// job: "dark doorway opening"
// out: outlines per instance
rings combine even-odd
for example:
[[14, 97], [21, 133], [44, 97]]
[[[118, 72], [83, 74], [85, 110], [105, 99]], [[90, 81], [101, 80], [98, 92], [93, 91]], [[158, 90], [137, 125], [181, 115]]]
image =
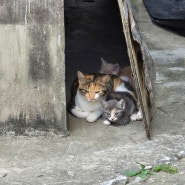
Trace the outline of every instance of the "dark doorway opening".
[[129, 66], [130, 64], [127, 52], [127, 48], [124, 36], [120, 13], [118, 6], [117, 1], [113, 0], [96, 0], [91, 2], [80, 0], [73, 1], [68, 0], [65, 4], [65, 20], [66, 24], [65, 27], [66, 45], [65, 49], [66, 83], [66, 89], [67, 103], [69, 102], [70, 96], [70, 91], [72, 83], [76, 76], [77, 71], [79, 70], [85, 73], [92, 72], [98, 72], [101, 66], [101, 62], [100, 58], [103, 57], [107, 61], [113, 63], [119, 63], [121, 67]]

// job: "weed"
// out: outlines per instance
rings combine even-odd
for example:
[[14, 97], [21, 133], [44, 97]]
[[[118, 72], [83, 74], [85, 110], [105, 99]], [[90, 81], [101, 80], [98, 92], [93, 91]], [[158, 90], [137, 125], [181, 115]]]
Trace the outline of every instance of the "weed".
[[161, 171], [171, 173], [173, 174], [178, 172], [178, 169], [172, 166], [165, 164], [161, 164], [154, 167], [154, 172], [160, 172]]
[[152, 175], [151, 170], [145, 169], [145, 165], [137, 162], [137, 163], [141, 165], [141, 169], [136, 171], [125, 171], [124, 174], [125, 175], [129, 177], [138, 176], [142, 178], [143, 179], [149, 178], [147, 177], [150, 175]]
[[134, 170], [126, 171], [125, 170], [124, 175], [129, 177], [138, 176], [145, 180], [150, 176], [148, 175], [152, 175], [153, 173], [151, 172], [156, 172], [156, 173], [161, 171], [171, 173], [173, 174], [178, 172], [178, 169], [170, 165], [162, 164], [160, 165], [156, 165], [153, 169], [154, 170], [145, 169], [146, 166], [143, 164], [136, 162], [141, 165], [141, 169], [136, 171]]

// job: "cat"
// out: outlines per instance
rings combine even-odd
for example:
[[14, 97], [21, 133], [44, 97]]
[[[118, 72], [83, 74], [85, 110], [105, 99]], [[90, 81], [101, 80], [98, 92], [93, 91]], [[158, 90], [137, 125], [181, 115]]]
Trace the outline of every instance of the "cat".
[[124, 81], [118, 77], [114, 75], [99, 74], [101, 73], [96, 74], [90, 73], [92, 74], [85, 74], [79, 71], [77, 73], [77, 78], [74, 82], [71, 89], [71, 98], [68, 109], [73, 115], [79, 118], [85, 118], [89, 122], [94, 122], [102, 115], [101, 102], [102, 100], [106, 100], [107, 96], [108, 95], [113, 91], [118, 91], [127, 92], [132, 96], [134, 96], [134, 91], [132, 87], [129, 83]]
[[[124, 67], [122, 70], [117, 62], [116, 64], [109, 63], [102, 58], [101, 59], [101, 67], [99, 71], [100, 73], [107, 74], [113, 74], [118, 76], [123, 80], [129, 82], [132, 86], [132, 87], [135, 91], [135, 86], [134, 81], [132, 75], [132, 71], [130, 66]], [[137, 104], [137, 107], [139, 110], [137, 114], [136, 116], [135, 114], [135, 119], [133, 115], [133, 119], [137, 120], [141, 120], [143, 119], [142, 112], [139, 101], [138, 101], [136, 93], [134, 94], [134, 98]]]
[[113, 123], [114, 124], [119, 125], [123, 125], [127, 124], [130, 120], [135, 121], [135, 119], [132, 119], [138, 111], [136, 105], [136, 103], [134, 99], [129, 93], [125, 92], [110, 92], [112, 93], [108, 96], [107, 101], [103, 100], [102, 99], [101, 104], [103, 112], [103, 118], [105, 119], [103, 122], [104, 124], [109, 125]]
[[119, 64], [117, 63], [115, 64], [109, 63], [102, 58], [101, 59], [101, 67], [99, 71], [100, 73], [107, 74], [113, 74], [120, 77], [121, 78], [125, 81], [129, 81], [132, 84], [134, 84], [132, 75], [132, 71], [130, 66], [124, 67], [122, 70]]

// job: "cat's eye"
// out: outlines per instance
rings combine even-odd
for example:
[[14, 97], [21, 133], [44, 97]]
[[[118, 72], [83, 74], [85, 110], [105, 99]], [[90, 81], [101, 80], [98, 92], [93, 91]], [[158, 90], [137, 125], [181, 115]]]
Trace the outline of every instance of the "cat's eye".
[[83, 89], [80, 89], [81, 93], [85, 94], [89, 92], [88, 91]]
[[97, 94], [100, 94], [102, 96], [106, 95], [106, 92], [102, 90], [94, 92]]
[[119, 115], [119, 113], [117, 112], [113, 115], [116, 117], [120, 116]]

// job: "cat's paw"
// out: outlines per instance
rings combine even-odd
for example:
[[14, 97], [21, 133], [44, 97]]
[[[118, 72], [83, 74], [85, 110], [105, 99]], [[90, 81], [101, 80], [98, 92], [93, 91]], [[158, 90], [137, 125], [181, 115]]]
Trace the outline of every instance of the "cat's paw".
[[106, 125], [110, 125], [112, 123], [110, 121], [106, 120], [105, 120], [102, 122]]
[[131, 121], [137, 121], [137, 114], [132, 114], [130, 118]]
[[96, 121], [98, 118], [96, 114], [89, 114], [86, 119], [87, 121], [91, 123]]
[[139, 111], [136, 113], [131, 115], [130, 120], [133, 121], [142, 120], [143, 118], [142, 113], [143, 112]]
[[141, 111], [140, 109], [137, 113], [137, 120], [142, 120], [143, 118], [143, 116]]

